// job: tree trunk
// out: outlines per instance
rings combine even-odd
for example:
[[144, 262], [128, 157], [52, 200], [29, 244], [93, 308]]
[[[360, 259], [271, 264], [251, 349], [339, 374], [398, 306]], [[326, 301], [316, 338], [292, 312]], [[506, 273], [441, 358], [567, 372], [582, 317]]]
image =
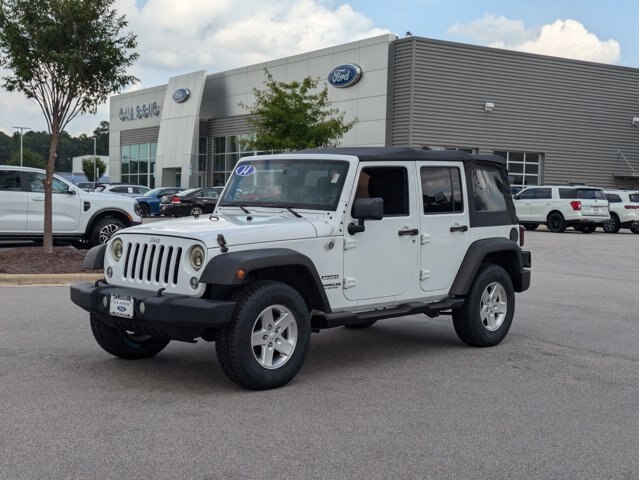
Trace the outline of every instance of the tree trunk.
[[53, 204], [52, 189], [52, 183], [55, 166], [55, 162], [57, 147], [59, 139], [59, 123], [58, 119], [54, 118], [52, 124], [51, 141], [48, 160], [46, 170], [46, 176], [44, 188], [45, 192], [44, 219], [44, 227], [43, 248], [44, 254], [53, 254], [52, 219]]

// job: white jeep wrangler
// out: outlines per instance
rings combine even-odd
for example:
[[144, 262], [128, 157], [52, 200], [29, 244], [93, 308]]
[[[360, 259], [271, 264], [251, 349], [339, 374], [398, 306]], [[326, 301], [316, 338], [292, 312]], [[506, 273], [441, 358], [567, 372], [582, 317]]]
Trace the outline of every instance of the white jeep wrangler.
[[510, 194], [505, 164], [501, 157], [405, 148], [337, 148], [241, 158], [228, 182], [213, 214], [143, 225], [118, 232], [106, 245], [91, 249], [85, 260], [85, 268], [104, 268], [105, 278], [97, 283], [76, 283], [71, 286], [71, 300], [90, 313], [91, 330], [100, 346], [110, 354], [127, 359], [148, 358], [158, 353], [172, 340], [192, 342], [199, 338], [215, 342], [219, 364], [231, 380], [252, 390], [283, 386], [298, 373], [307, 354], [311, 331], [340, 326], [367, 328], [378, 320], [414, 314], [451, 314], [457, 336], [467, 344], [480, 347], [497, 345], [506, 335], [512, 322], [516, 292], [526, 291], [530, 283], [530, 253], [521, 250], [522, 236]]

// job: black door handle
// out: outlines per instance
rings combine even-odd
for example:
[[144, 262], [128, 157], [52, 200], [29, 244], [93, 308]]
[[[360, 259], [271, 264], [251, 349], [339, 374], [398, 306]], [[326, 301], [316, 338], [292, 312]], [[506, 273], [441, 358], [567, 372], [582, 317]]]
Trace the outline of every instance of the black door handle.
[[398, 233], [399, 236], [404, 236], [408, 235], [413, 236], [418, 234], [419, 233], [418, 229], [402, 229], [404, 230], [399, 230]]
[[468, 226], [464, 225], [460, 226], [451, 226], [450, 228], [450, 232], [457, 232], [455, 231], [465, 232], [468, 230]]

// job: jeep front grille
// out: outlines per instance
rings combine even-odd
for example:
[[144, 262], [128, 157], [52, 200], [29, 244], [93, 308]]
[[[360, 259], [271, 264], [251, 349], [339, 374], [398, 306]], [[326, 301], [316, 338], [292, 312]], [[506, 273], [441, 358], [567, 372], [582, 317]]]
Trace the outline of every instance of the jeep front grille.
[[169, 246], [135, 242], [137, 243], [128, 243], [125, 247], [124, 260], [123, 279], [133, 281], [140, 281], [160, 286], [176, 285], [178, 283], [180, 268], [180, 263], [183, 251], [182, 247]]

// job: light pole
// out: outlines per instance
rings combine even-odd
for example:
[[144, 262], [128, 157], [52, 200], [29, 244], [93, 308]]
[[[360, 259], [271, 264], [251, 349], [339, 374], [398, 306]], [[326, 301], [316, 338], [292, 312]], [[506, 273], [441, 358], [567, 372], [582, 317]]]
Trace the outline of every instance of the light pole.
[[11, 128], [20, 129], [20, 165], [22, 168], [23, 164], [23, 131], [26, 130], [31, 130], [31, 128], [29, 127], [25, 127], [15, 126]]
[[96, 146], [96, 136], [93, 137], [94, 155], [94, 187], [97, 187], [98, 178], [97, 177], [97, 165]]

